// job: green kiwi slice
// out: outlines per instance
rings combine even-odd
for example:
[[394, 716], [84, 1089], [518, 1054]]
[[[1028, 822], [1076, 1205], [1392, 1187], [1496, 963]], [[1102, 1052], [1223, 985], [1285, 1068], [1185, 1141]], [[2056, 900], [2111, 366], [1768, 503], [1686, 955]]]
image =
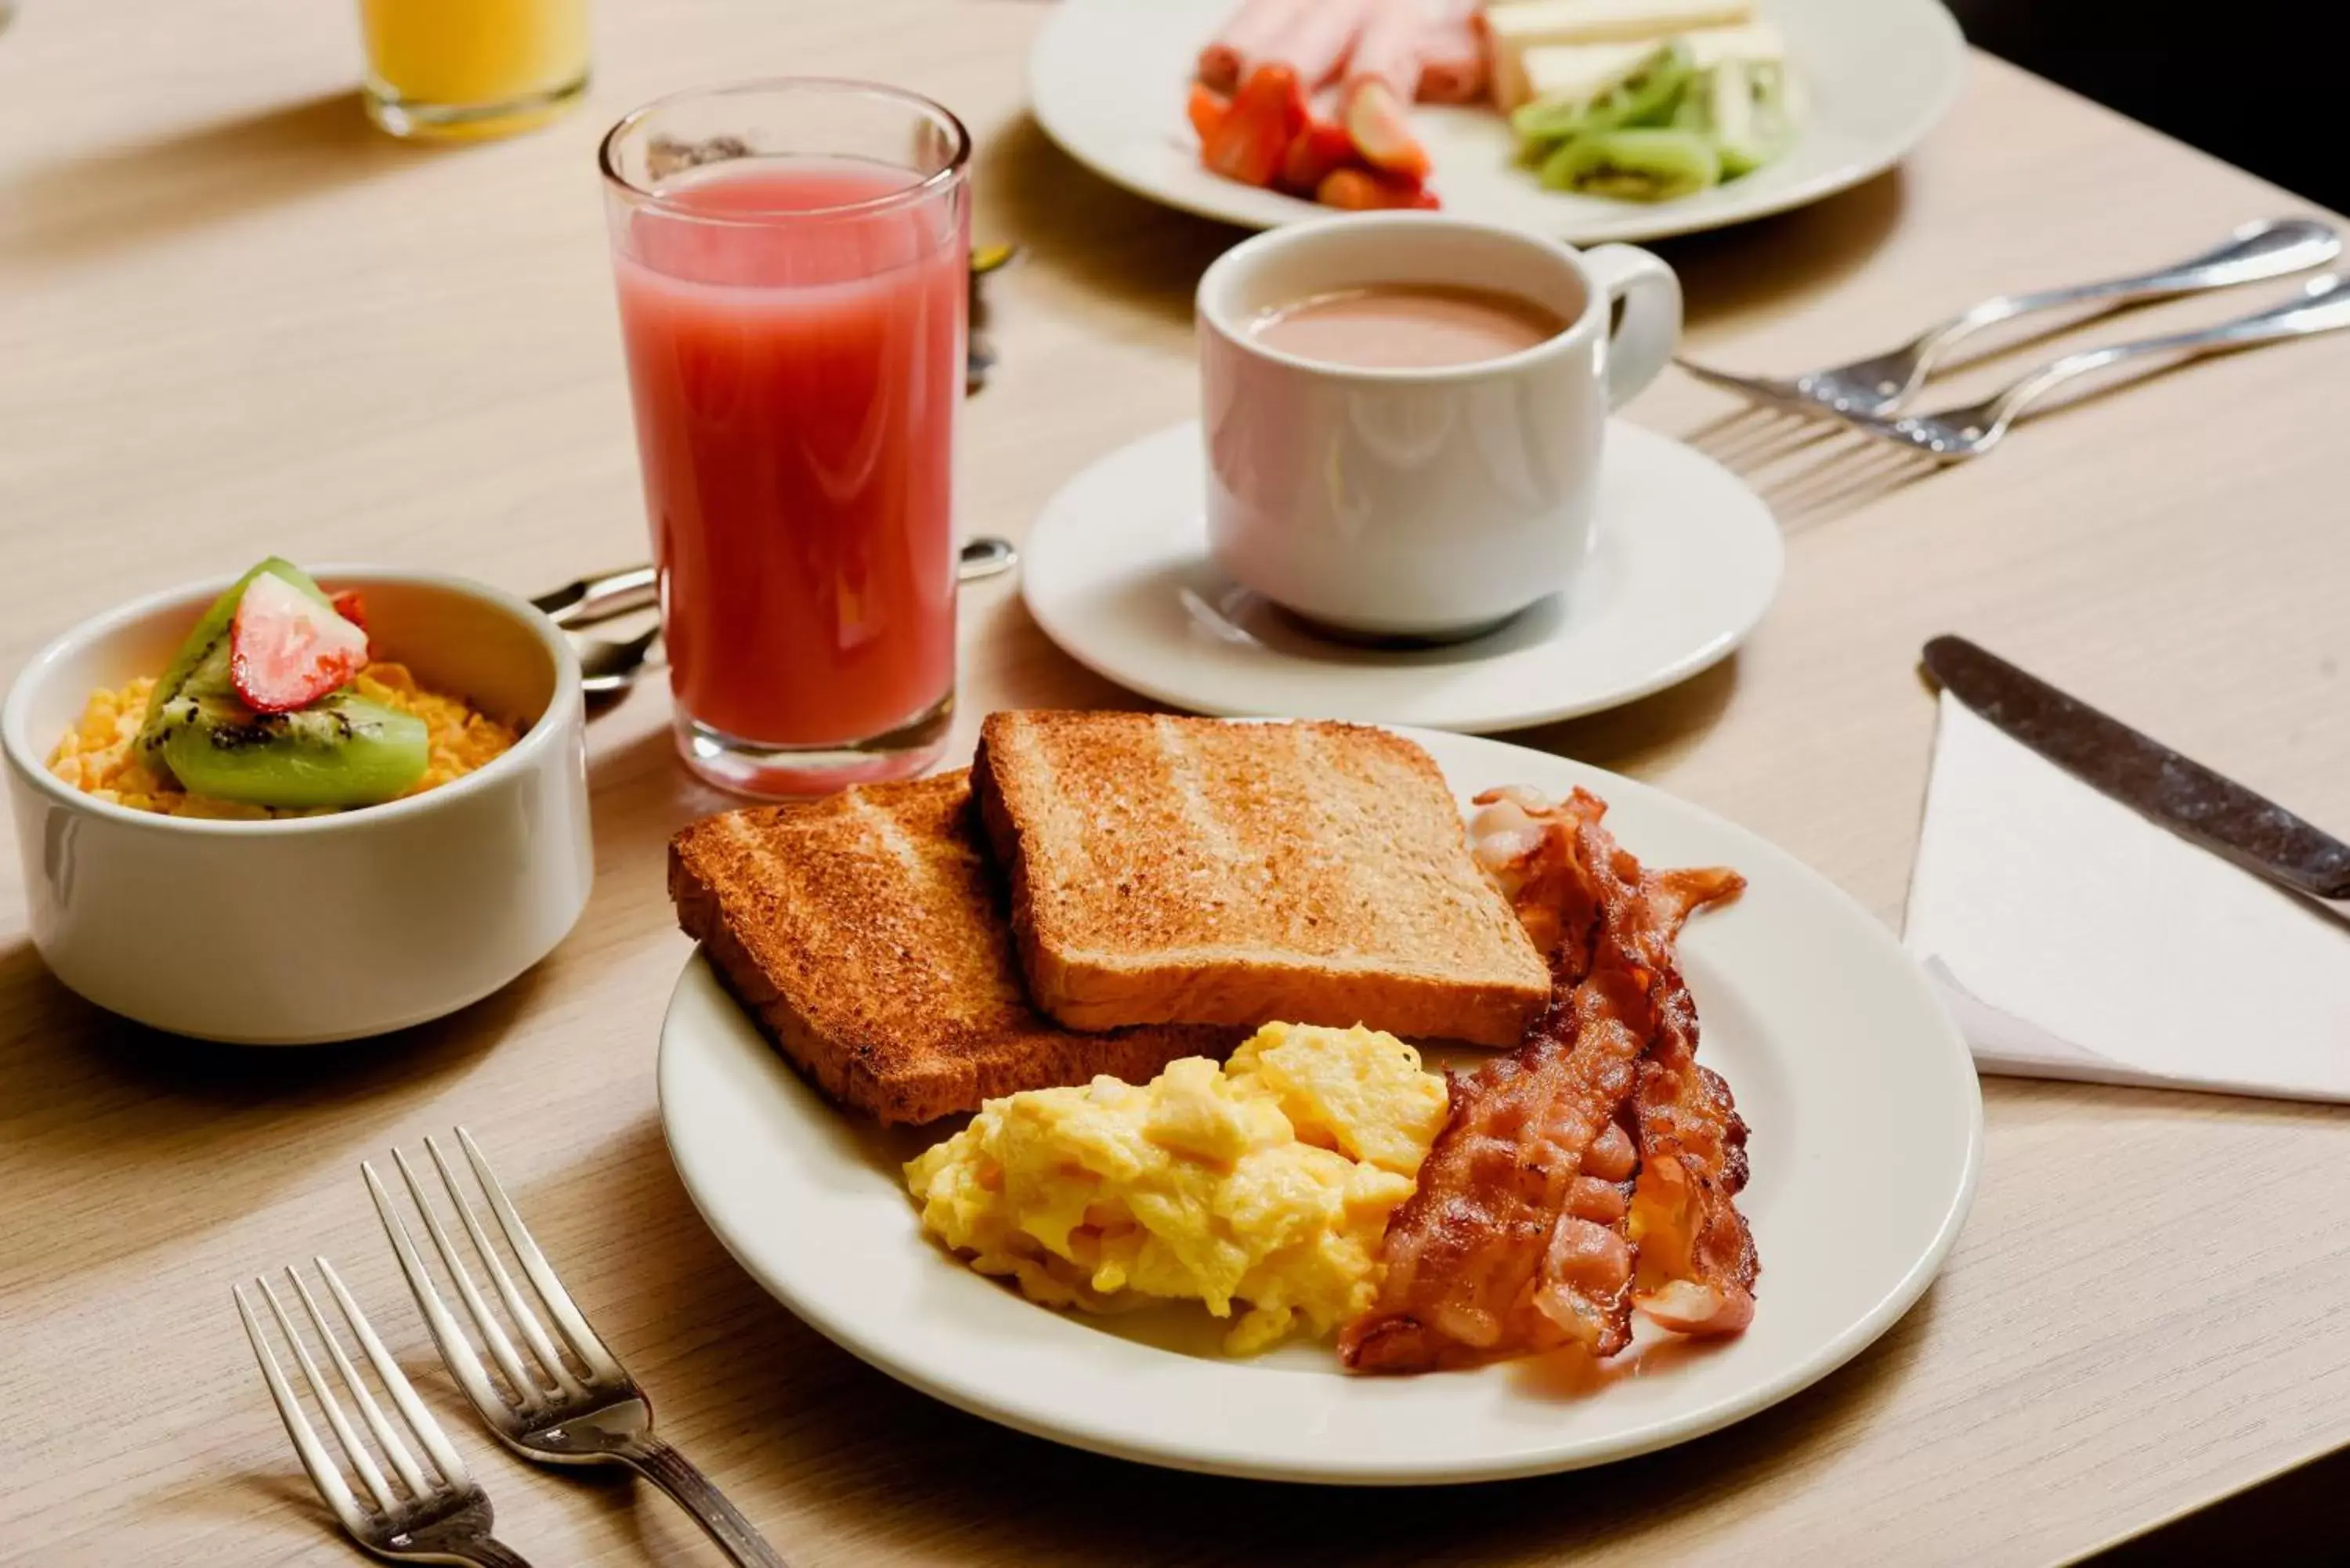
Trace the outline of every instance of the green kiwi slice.
[[182, 696], [224, 697], [233, 692], [229, 674], [230, 631], [236, 609], [250, 582], [264, 573], [277, 576], [323, 604], [332, 602], [316, 582], [290, 562], [270, 556], [245, 573], [208, 607], [167, 665], [151, 695], [139, 739], [139, 746], [151, 757], [162, 742], [167, 705]]
[[1511, 116], [1512, 128], [1523, 140], [1542, 145], [1628, 126], [1661, 124], [1670, 118], [1692, 74], [1692, 59], [1685, 44], [1676, 39], [1666, 42], [1621, 81], [1588, 99], [1542, 99], [1520, 107]]
[[1674, 115], [1673, 126], [1709, 137], [1716, 150], [1724, 181], [1740, 177], [1781, 155], [1794, 137], [1794, 113], [1784, 72], [1777, 63], [1729, 60], [1702, 74], [1690, 86]]
[[1727, 62], [1716, 71], [1708, 94], [1713, 120], [1712, 134], [1725, 179], [1739, 177], [1778, 157], [1794, 139], [1794, 124], [1783, 71], [1775, 62]]
[[1688, 130], [1649, 127], [1623, 129], [1574, 138], [1545, 159], [1539, 174], [1545, 186], [1621, 200], [1662, 201], [1684, 196], [1717, 184], [1722, 177], [1721, 160], [1710, 136]]
[[188, 792], [218, 799], [276, 808], [345, 807], [377, 804], [402, 795], [422, 776], [430, 762], [429, 732], [423, 720], [345, 692], [338, 692], [304, 710], [282, 714], [256, 715], [231, 698], [182, 696], [168, 706], [161, 758]]

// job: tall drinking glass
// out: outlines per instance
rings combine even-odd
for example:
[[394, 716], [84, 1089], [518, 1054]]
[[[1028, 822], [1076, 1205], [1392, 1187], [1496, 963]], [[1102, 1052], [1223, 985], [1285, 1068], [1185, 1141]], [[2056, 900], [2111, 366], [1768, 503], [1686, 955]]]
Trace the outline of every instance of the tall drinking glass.
[[504, 135], [543, 124], [567, 109], [585, 91], [589, 67], [588, 0], [360, 0], [359, 9], [367, 53], [365, 99], [369, 113], [381, 129], [402, 138], [467, 139]]
[[951, 722], [956, 657], [951, 462], [966, 358], [969, 136], [946, 109], [911, 94], [866, 83], [787, 78], [681, 94], [638, 109], [613, 127], [600, 156], [681, 754], [695, 773], [723, 788], [763, 796], [803, 794], [919, 772], [940, 753]]

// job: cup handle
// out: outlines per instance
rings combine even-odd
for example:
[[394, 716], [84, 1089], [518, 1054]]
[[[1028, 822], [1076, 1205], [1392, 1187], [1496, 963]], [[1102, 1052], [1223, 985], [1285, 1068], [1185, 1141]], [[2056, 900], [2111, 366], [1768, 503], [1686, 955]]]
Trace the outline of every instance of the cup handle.
[[1677, 276], [1667, 264], [1648, 251], [1624, 244], [1605, 244], [1581, 254], [1586, 271], [1610, 304], [1622, 306], [1620, 318], [1611, 332], [1606, 360], [1606, 375], [1610, 409], [1619, 408], [1646, 388], [1668, 364], [1680, 333], [1682, 318], [1681, 295]]

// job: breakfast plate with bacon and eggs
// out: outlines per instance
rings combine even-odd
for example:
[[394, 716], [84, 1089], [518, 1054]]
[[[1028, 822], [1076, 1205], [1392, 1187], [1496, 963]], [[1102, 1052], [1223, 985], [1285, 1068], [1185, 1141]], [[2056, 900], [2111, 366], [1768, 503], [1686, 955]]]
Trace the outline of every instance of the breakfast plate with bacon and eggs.
[[1858, 1355], [1918, 1301], [1956, 1240], [1981, 1160], [1981, 1096], [1966, 1047], [1893, 935], [1826, 880], [1742, 828], [1629, 779], [1511, 744], [1430, 732], [1134, 714], [1007, 712], [988, 719], [972, 768], [815, 804], [725, 813], [678, 835], [670, 877], [682, 927], [702, 945], [678, 981], [662, 1033], [659, 1090], [670, 1147], [695, 1204], [745, 1270], [821, 1333], [911, 1386], [1008, 1426], [1108, 1455], [1237, 1477], [1358, 1484], [1468, 1482], [1573, 1469], [1714, 1431], [1796, 1393]]

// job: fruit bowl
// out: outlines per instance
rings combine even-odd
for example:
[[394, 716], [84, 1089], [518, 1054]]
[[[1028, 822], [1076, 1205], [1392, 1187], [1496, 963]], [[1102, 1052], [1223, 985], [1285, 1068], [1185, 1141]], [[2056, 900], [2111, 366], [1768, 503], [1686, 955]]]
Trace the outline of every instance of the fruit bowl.
[[161, 593], [82, 623], [42, 649], [16, 680], [0, 711], [0, 732], [36, 948], [61, 981], [96, 1004], [161, 1030], [243, 1044], [306, 1044], [377, 1034], [426, 1022], [490, 995], [545, 957], [577, 921], [593, 877], [577, 659], [559, 630], [534, 607], [499, 590], [443, 575], [369, 566], [326, 566], [317, 576], [330, 587], [360, 589], [379, 656], [406, 663], [421, 681], [524, 729], [515, 746], [474, 771], [420, 794], [330, 815], [255, 821], [217, 821], [146, 813], [86, 794], [51, 774], [45, 763], [93, 691], [159, 672], [229, 577]]

